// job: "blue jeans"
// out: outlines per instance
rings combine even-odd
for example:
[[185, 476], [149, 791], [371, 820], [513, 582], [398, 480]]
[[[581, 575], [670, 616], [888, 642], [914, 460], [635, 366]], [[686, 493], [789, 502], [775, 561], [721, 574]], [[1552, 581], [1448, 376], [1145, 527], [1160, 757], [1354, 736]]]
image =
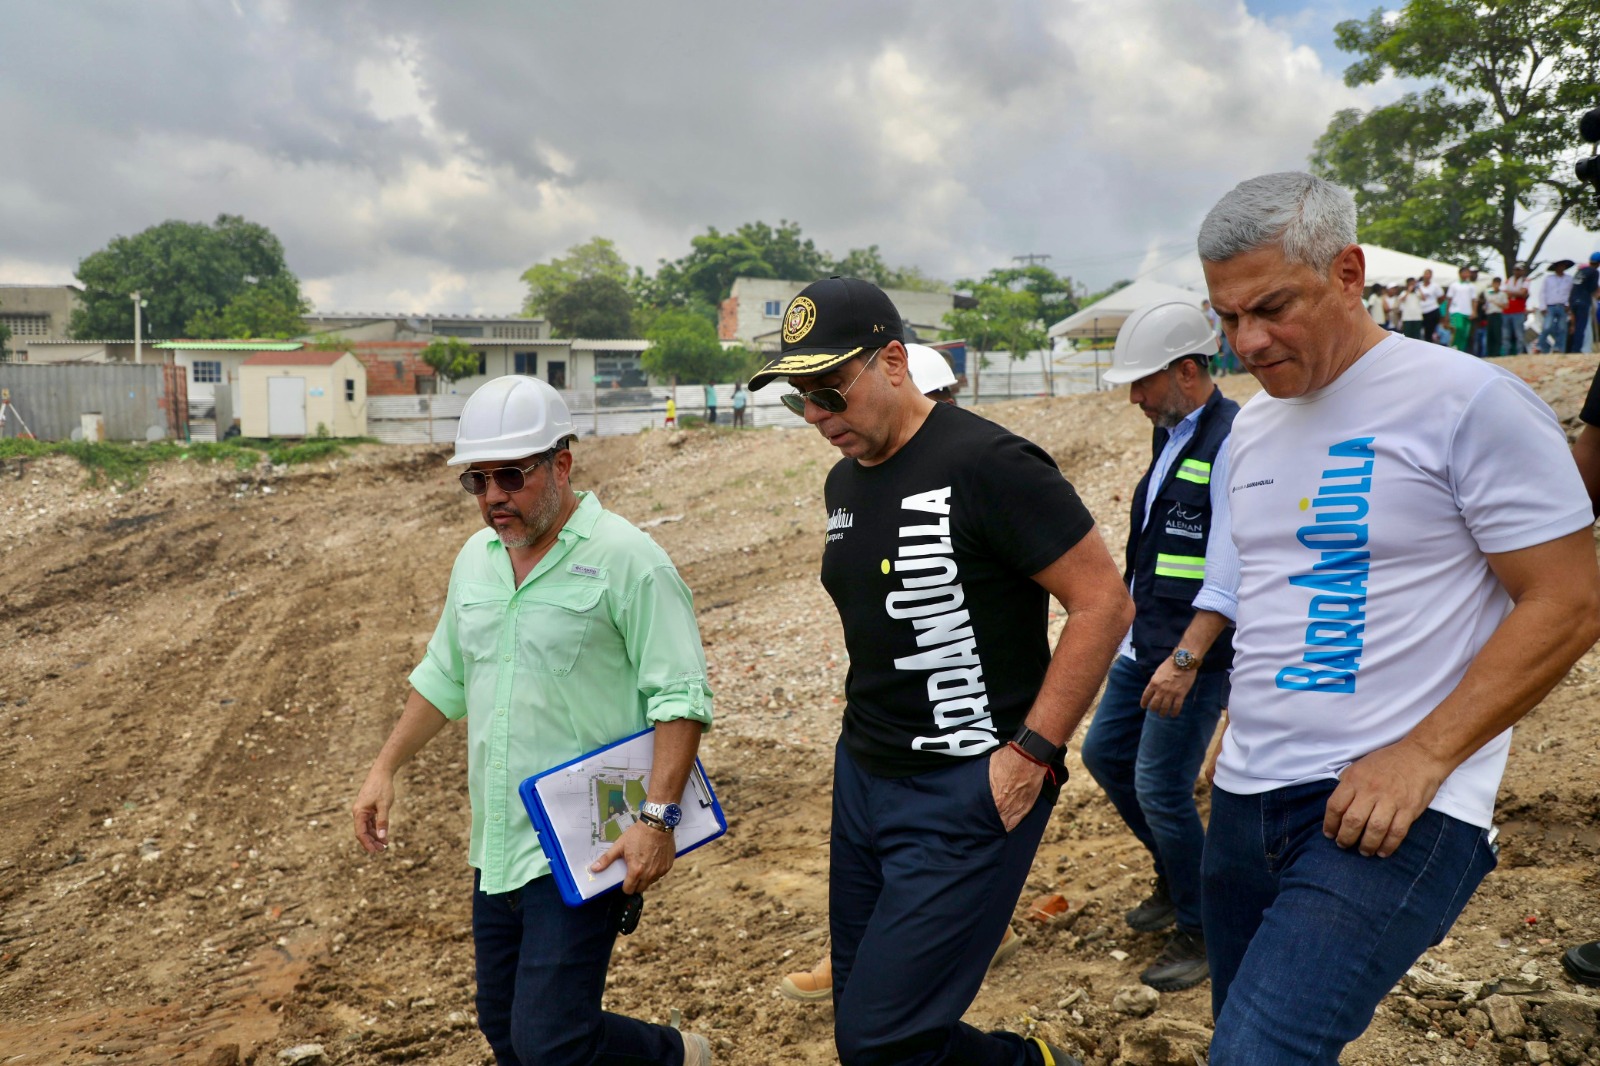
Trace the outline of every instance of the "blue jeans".
[[1480, 881], [1497, 864], [1488, 831], [1433, 810], [1425, 811], [1390, 858], [1364, 857], [1356, 849], [1341, 849], [1321, 832], [1327, 800], [1337, 783], [1329, 779], [1243, 797], [1214, 788], [1204, 860], [1204, 922], [1216, 1023], [1209, 1061], [1214, 1066], [1336, 1065], [1341, 1049], [1365, 1030], [1377, 1005], [1422, 952], [1444, 937]]
[[[1536, 342], [1536, 347], [1551, 353], [1564, 353], [1568, 329], [1567, 308], [1563, 305], [1553, 305], [1545, 309], [1544, 325]], [[1546, 343], [1548, 337], [1550, 342], [1547, 347]]]
[[1513, 313], [1507, 312], [1502, 315], [1502, 325], [1504, 336], [1502, 349], [1504, 354], [1513, 355], [1526, 352], [1527, 347], [1524, 335], [1526, 312]]
[[1593, 316], [1593, 302], [1588, 300], [1569, 302], [1570, 329], [1565, 350], [1570, 353], [1581, 353], [1585, 351], [1585, 340], [1589, 324]]
[[925, 1066], [967, 1064], [1038, 1066], [1042, 1055], [1015, 1034], [983, 1032], [959, 1020], [976, 995], [1006, 929], [1059, 791], [1047, 781], [1033, 809], [1007, 834], [994, 803], [986, 757], [954, 759], [949, 766], [907, 777], [887, 778], [867, 773], [839, 742], [836, 751], [830, 867], [830, 918], [836, 1046], [842, 1066]]
[[1194, 800], [1195, 781], [1229, 692], [1227, 671], [1199, 673], [1179, 714], [1168, 719], [1140, 708], [1140, 699], [1157, 665], [1140, 663], [1119, 655], [1110, 672], [1105, 690], [1080, 751], [1086, 767], [1105, 792], [1130, 830], [1153, 856], [1156, 875], [1165, 877], [1182, 929], [1201, 930], [1201, 862], [1205, 833]]
[[620, 896], [614, 892], [575, 909], [567, 907], [561, 900], [552, 876], [539, 877], [513, 892], [489, 895], [479, 890], [475, 872], [473, 915], [479, 1024], [500, 1066], [589, 1066], [682, 1066], [684, 1045], [677, 1031], [600, 1010], [614, 938], [614, 907]]

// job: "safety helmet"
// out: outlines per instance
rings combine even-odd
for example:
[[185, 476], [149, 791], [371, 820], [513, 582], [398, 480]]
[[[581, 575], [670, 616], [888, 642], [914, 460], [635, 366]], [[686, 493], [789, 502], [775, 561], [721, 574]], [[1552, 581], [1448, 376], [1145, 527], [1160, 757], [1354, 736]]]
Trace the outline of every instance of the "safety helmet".
[[919, 393], [926, 394], [953, 386], [958, 382], [949, 364], [937, 350], [923, 344], [907, 343], [906, 348], [910, 373], [915, 387]]
[[1219, 344], [1209, 321], [1197, 306], [1179, 301], [1166, 301], [1142, 306], [1127, 318], [1118, 333], [1112, 355], [1112, 367], [1102, 375], [1104, 381], [1116, 384], [1128, 384], [1161, 370], [1180, 358], [1191, 354], [1210, 356], [1219, 353]]
[[491, 380], [476, 390], [466, 401], [459, 420], [454, 454], [447, 465], [463, 465], [477, 462], [517, 459], [545, 451], [575, 434], [569, 409], [557, 390], [541, 379], [522, 375], [510, 375]]

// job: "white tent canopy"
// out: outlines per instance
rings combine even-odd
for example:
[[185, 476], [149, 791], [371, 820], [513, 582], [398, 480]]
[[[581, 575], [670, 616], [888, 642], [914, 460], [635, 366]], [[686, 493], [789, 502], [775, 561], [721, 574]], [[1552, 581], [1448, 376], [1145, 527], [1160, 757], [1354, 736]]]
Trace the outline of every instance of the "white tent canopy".
[[1432, 269], [1435, 284], [1447, 286], [1459, 278], [1459, 266], [1420, 257], [1370, 244], [1361, 244], [1366, 262], [1366, 280], [1369, 286], [1378, 281], [1386, 285], [1403, 285], [1407, 277], [1420, 278], [1423, 272]]
[[1126, 318], [1141, 306], [1161, 301], [1183, 301], [1198, 307], [1205, 297], [1204, 293], [1149, 280], [1139, 280], [1113, 293], [1050, 326], [1048, 333], [1052, 339], [1065, 338], [1072, 340], [1097, 338], [1106, 339], [1114, 338]]
[[[1135, 310], [1149, 303], [1177, 300], [1189, 302], [1198, 307], [1206, 293], [1149, 280], [1139, 280], [1053, 324], [1047, 331], [1052, 340], [1063, 338], [1070, 341], [1099, 338], [1114, 338], [1126, 318]], [[1407, 277], [1420, 277], [1423, 271], [1432, 269], [1436, 283], [1447, 286], [1458, 277], [1459, 265], [1427, 259], [1371, 244], [1361, 244], [1366, 260], [1367, 283], [1402, 284]], [[1198, 274], [1198, 259], [1194, 263]]]

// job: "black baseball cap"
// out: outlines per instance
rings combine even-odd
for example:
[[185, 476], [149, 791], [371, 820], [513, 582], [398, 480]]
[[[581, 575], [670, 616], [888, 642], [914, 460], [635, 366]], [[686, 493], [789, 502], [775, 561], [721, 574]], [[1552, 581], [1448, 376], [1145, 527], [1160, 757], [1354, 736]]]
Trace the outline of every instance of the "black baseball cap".
[[883, 347], [891, 341], [904, 341], [903, 320], [887, 294], [876, 285], [864, 280], [837, 276], [811, 283], [789, 303], [782, 320], [780, 353], [751, 378], [749, 388], [756, 391], [780, 377], [818, 375], [836, 367], [866, 350]]

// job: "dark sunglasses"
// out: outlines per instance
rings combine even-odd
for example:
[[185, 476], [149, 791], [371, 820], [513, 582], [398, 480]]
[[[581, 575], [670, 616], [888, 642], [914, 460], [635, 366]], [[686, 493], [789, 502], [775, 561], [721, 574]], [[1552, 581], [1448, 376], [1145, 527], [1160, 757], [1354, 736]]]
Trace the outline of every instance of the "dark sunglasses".
[[780, 402], [795, 414], [803, 416], [807, 401], [828, 413], [841, 413], [847, 409], [846, 395], [882, 348], [874, 351], [868, 358], [861, 369], [844, 390], [825, 388], [807, 392], [793, 392], [780, 396]]
[[526, 468], [500, 467], [486, 471], [470, 470], [463, 472], [458, 479], [465, 491], [474, 496], [484, 495], [488, 489], [488, 483], [491, 477], [496, 486], [506, 493], [514, 493], [524, 489], [526, 482], [526, 475], [554, 458], [560, 449], [555, 449], [546, 453]]

